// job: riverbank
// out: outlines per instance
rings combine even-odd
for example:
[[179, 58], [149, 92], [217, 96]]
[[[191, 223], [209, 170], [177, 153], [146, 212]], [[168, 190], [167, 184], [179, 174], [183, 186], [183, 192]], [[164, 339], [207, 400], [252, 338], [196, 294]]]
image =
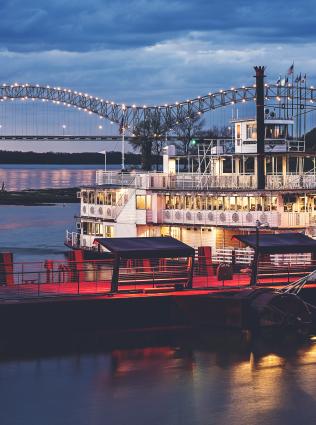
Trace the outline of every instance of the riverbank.
[[79, 200], [76, 195], [80, 188], [55, 188], [53, 189], [36, 189], [32, 190], [12, 191], [0, 191], [0, 205], [25, 205], [29, 206], [44, 205], [53, 205], [57, 203], [79, 203]]

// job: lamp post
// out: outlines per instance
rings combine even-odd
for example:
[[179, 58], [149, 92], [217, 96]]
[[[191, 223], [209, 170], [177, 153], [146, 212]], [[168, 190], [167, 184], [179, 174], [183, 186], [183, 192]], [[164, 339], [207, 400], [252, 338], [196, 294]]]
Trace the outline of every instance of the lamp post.
[[107, 157], [106, 153], [107, 154], [106, 150], [102, 151], [99, 152], [99, 153], [104, 155], [104, 172], [108, 171], [107, 170]]

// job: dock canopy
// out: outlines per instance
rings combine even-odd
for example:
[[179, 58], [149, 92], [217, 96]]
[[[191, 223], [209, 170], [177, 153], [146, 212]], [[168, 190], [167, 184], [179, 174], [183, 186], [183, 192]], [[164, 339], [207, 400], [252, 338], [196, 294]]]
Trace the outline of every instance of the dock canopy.
[[[93, 242], [101, 245], [112, 253], [114, 258], [111, 287], [111, 292], [117, 292], [119, 283], [120, 267], [121, 260], [132, 259], [147, 259], [146, 261], [151, 261], [148, 259], [180, 258], [188, 258], [188, 264], [186, 268], [186, 275], [187, 273], [186, 283], [187, 287], [192, 287], [192, 282], [194, 262], [195, 250], [191, 247], [178, 240], [171, 237], [132, 237], [128, 238], [96, 238]], [[168, 274], [168, 280], [172, 281], [173, 276]]]
[[103, 246], [116, 256], [126, 259], [151, 258], [165, 258], [188, 257], [194, 256], [195, 252], [193, 248], [176, 239], [169, 237], [129, 237], [124, 238], [96, 238], [94, 242]]
[[309, 253], [316, 252], [316, 240], [313, 239], [301, 233], [283, 233], [279, 234], [259, 234], [258, 239], [258, 247], [257, 244], [256, 235], [235, 235], [232, 237], [238, 240], [250, 247], [256, 250], [258, 248], [259, 254], [277, 254], [300, 253]]

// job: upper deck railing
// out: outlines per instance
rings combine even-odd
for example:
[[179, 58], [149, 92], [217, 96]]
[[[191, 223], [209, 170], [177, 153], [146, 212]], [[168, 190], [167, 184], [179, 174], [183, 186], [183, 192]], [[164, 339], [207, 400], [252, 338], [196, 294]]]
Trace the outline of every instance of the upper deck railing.
[[[183, 173], [171, 174], [150, 172], [146, 173], [124, 173], [109, 171], [97, 170], [96, 177], [96, 184], [108, 186], [131, 187], [138, 189], [177, 190], [207, 190], [216, 189], [233, 190], [256, 189], [257, 181], [255, 174], [242, 174], [238, 175], [234, 174], [217, 175], [194, 173]], [[308, 173], [299, 174], [275, 175], [267, 175], [266, 180], [266, 189], [271, 190], [294, 189], [316, 189], [316, 173]]]

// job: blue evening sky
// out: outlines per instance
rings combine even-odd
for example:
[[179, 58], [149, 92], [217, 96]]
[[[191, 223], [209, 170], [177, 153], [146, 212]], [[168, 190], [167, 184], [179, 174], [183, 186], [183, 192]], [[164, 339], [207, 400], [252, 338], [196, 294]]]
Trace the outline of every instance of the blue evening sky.
[[279, 74], [285, 73], [294, 60], [297, 72], [307, 72], [311, 81], [315, 80], [316, 34], [315, 16], [316, 6], [314, 0], [261, 1], [251, 0], [88, 0], [1, 0], [0, 51], [0, 82], [32, 82], [68, 87], [119, 102], [129, 103], [152, 104], [171, 102], [201, 95], [213, 90], [252, 83], [252, 67], [257, 64], [266, 66], [269, 81], [276, 81]]

